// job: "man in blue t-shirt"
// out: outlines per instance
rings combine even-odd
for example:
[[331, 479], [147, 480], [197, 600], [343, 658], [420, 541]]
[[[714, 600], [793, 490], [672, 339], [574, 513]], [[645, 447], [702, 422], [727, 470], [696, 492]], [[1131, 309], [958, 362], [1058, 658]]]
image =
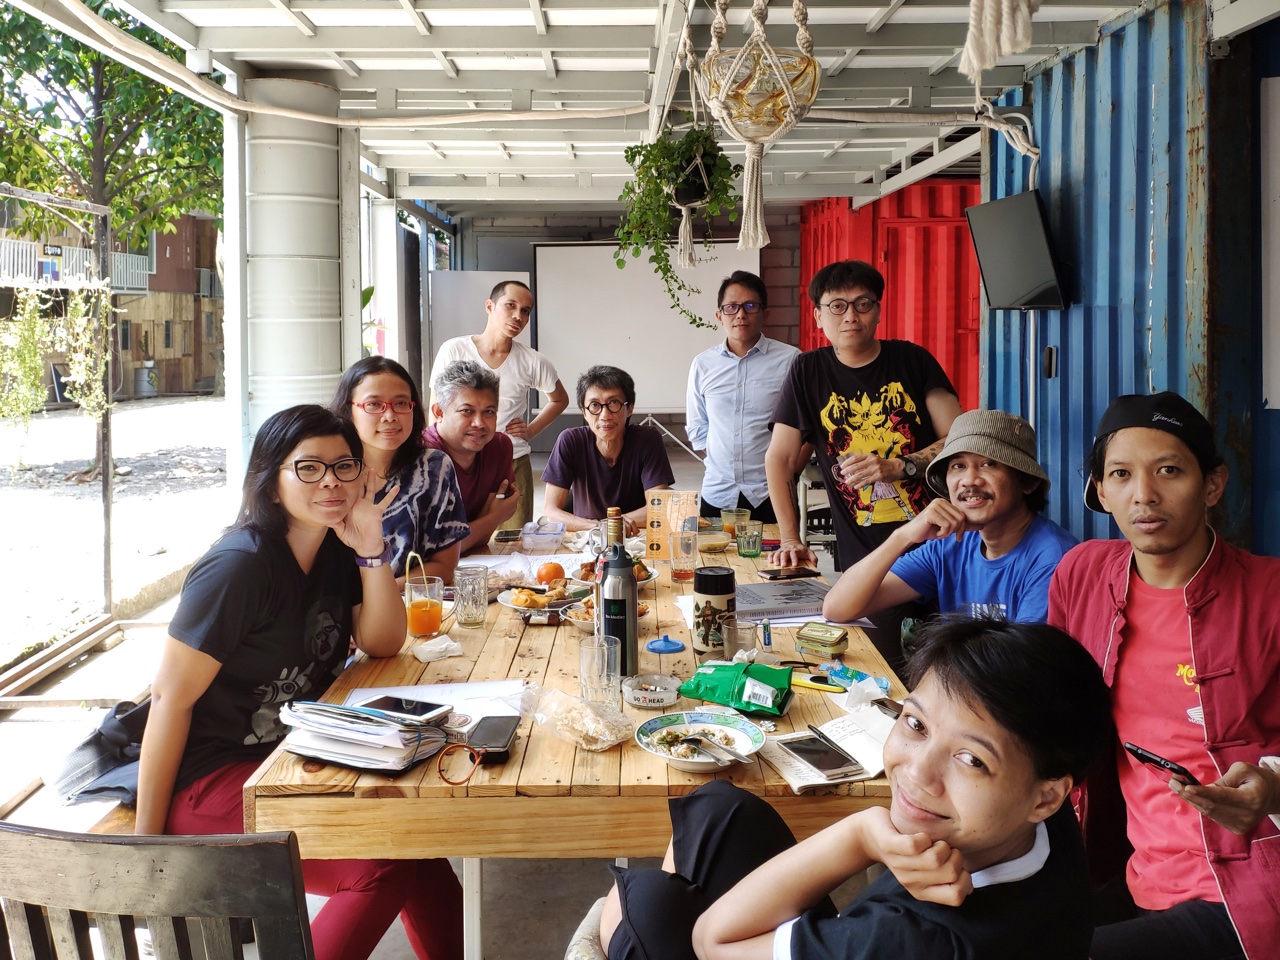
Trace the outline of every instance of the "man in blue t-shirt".
[[1037, 461], [1035, 431], [1025, 419], [999, 410], [978, 410], [961, 414], [953, 423], [942, 450], [925, 471], [928, 484], [940, 495], [908, 523], [895, 530], [882, 545], [843, 574], [824, 600], [825, 619], [844, 622], [911, 600], [936, 597], [941, 612], [997, 616], [1012, 621], [1035, 622], [1046, 620], [1049, 582], [1062, 556], [1079, 541], [1040, 513], [1046, 505], [1049, 479]]

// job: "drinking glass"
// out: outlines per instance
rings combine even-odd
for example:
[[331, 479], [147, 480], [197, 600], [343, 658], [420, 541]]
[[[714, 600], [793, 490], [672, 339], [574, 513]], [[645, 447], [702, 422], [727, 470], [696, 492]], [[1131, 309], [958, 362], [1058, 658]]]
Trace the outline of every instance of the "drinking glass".
[[595, 635], [582, 638], [580, 645], [580, 677], [582, 698], [587, 701], [608, 703], [615, 706], [619, 703], [621, 686], [620, 661], [620, 639], [614, 636]]
[[763, 530], [763, 521], [737, 521], [737, 552], [740, 557], [754, 558], [761, 556], [761, 550]]
[[488, 602], [488, 569], [480, 565], [462, 565], [455, 568], [454, 581], [455, 615], [458, 625], [464, 627], [473, 627], [482, 626], [486, 621]]
[[722, 633], [724, 640], [724, 652], [723, 659], [731, 661], [739, 650], [750, 651], [756, 649], [756, 633], [758, 625], [756, 621], [731, 616], [725, 618], [722, 622]]
[[440, 633], [443, 609], [443, 582], [441, 578], [432, 576], [418, 576], [406, 580], [405, 593], [409, 633], [416, 638], [432, 638]]
[[699, 542], [697, 530], [674, 533], [670, 535], [670, 545], [673, 583], [687, 583], [692, 581], [699, 557]]
[[737, 524], [747, 522], [750, 518], [750, 514], [749, 510], [743, 509], [729, 509], [721, 511], [723, 531], [732, 537], [736, 536], [736, 532], [738, 528]]

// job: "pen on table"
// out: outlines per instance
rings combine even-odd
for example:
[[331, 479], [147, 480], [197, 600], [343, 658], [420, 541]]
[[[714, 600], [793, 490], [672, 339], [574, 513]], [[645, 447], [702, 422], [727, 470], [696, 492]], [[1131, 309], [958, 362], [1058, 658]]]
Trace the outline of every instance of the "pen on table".
[[808, 729], [824, 743], [852, 762], [857, 763], [857, 759], [851, 755], [837, 743], [829, 737], [816, 726], [812, 724], [808, 724]]

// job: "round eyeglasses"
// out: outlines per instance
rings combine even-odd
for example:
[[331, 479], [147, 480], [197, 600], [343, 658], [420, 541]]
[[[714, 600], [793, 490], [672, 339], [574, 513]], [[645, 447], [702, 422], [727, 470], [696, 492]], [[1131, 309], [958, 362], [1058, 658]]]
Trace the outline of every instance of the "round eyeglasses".
[[359, 407], [371, 415], [381, 415], [389, 406], [395, 414], [406, 414], [411, 413], [415, 406], [415, 401], [406, 399], [397, 399], [392, 401], [370, 400], [363, 402], [352, 402], [352, 406]]
[[746, 314], [751, 315], [759, 313], [763, 307], [761, 303], [754, 301], [740, 302], [728, 302], [721, 304], [719, 308], [720, 312], [727, 316], [736, 316], [740, 310]]
[[857, 314], [864, 315], [870, 313], [881, 301], [868, 296], [862, 296], [851, 301], [837, 298], [824, 303], [819, 303], [819, 307], [825, 307], [832, 315], [839, 316], [844, 315], [851, 306]]
[[629, 402], [621, 400], [617, 398], [612, 398], [604, 403], [594, 400], [589, 402], [585, 405], [585, 409], [594, 416], [598, 416], [604, 409], [608, 409], [612, 413], [618, 413], [624, 408], [630, 406]]
[[317, 459], [301, 458], [281, 467], [291, 466], [298, 479], [305, 483], [316, 483], [321, 481], [330, 469], [338, 481], [347, 482], [356, 480], [363, 472], [363, 459], [354, 457], [349, 457], [330, 463]]

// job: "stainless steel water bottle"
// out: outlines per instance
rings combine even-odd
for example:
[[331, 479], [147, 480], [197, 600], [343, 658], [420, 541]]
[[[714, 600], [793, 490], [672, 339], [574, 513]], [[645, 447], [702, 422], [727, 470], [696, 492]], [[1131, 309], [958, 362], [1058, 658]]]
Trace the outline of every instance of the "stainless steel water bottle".
[[600, 630], [603, 635], [619, 637], [620, 642], [620, 672], [623, 677], [636, 675], [638, 666], [638, 591], [631, 560], [622, 544], [614, 544], [609, 547], [603, 578], [600, 585]]

